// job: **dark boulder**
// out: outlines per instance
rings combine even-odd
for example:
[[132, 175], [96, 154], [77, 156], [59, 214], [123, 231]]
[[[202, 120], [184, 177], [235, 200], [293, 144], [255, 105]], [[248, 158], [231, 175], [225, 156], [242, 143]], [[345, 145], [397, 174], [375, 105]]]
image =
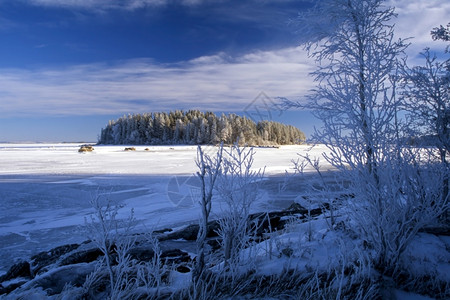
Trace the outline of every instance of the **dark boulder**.
[[450, 226], [443, 226], [439, 227], [426, 227], [419, 230], [421, 232], [432, 234], [439, 236], [450, 236]]
[[[200, 226], [197, 224], [191, 224], [193, 225], [189, 225], [182, 229], [178, 231], [171, 233], [164, 237], [161, 237], [160, 240], [170, 240], [183, 239], [189, 241], [195, 241], [197, 238]], [[207, 230], [207, 237], [209, 238], [216, 237], [218, 236], [217, 232], [220, 227], [218, 221], [212, 221], [208, 223]]]
[[161, 240], [173, 240], [182, 239], [190, 241], [196, 240], [198, 233], [199, 229], [199, 225], [197, 224], [191, 224], [193, 225], [189, 225], [182, 229], [178, 231], [169, 234], [165, 237], [161, 237]]
[[192, 270], [189, 268], [185, 266], [181, 265], [177, 267], [176, 270], [181, 273], [188, 273]]
[[153, 234], [161, 234], [169, 232], [170, 232], [174, 231], [170, 228], [164, 228], [162, 229], [161, 229], [153, 231]]
[[21, 282], [16, 282], [11, 284], [4, 287], [1, 284], [0, 287], [0, 295], [7, 294], [13, 291], [21, 286], [27, 282], [25, 281], [19, 281]]
[[167, 264], [179, 264], [186, 263], [191, 261], [190, 255], [186, 252], [179, 249], [171, 249], [169, 250], [163, 251], [161, 255], [161, 259]]
[[153, 249], [146, 247], [135, 247], [131, 249], [130, 248], [129, 254], [131, 259], [135, 259], [135, 260], [144, 262], [151, 261], [154, 257], [155, 253], [153, 250]]
[[43, 268], [52, 264], [56, 262], [61, 256], [66, 254], [78, 248], [80, 246], [77, 244], [69, 244], [54, 248], [48, 251], [41, 252], [31, 257], [32, 261], [31, 268], [33, 274], [38, 274], [42, 273]]
[[287, 211], [303, 211], [307, 209], [305, 208], [298, 203], [295, 202], [293, 203], [286, 209], [284, 210]]
[[46, 291], [48, 295], [53, 295], [61, 293], [67, 283], [69, 283], [75, 286], [82, 286], [86, 279], [86, 276], [90, 274], [95, 268], [95, 264], [87, 264], [83, 263], [85, 264], [80, 264], [60, 267], [52, 270], [42, 275], [27, 283], [26, 284], [27, 287], [36, 286], [42, 287], [42, 289]]
[[74, 264], [84, 263], [88, 263], [96, 260], [98, 257], [103, 255], [103, 253], [100, 249], [96, 248], [91, 248], [93, 249], [84, 250], [76, 252], [66, 257], [61, 261], [60, 265], [62, 266]]
[[[170, 264], [179, 264], [188, 262], [191, 260], [188, 253], [179, 249], [173, 248], [175, 249], [170, 249], [162, 251], [160, 258], [163, 263]], [[135, 259], [139, 261], [146, 262], [153, 260], [155, 253], [153, 249], [145, 247], [137, 247], [132, 249], [131, 249], [129, 253], [132, 259]]]
[[8, 281], [9, 280], [20, 277], [29, 278], [31, 278], [31, 269], [30, 265], [28, 261], [22, 261], [17, 263], [10, 267], [6, 274], [0, 277], [0, 282]]

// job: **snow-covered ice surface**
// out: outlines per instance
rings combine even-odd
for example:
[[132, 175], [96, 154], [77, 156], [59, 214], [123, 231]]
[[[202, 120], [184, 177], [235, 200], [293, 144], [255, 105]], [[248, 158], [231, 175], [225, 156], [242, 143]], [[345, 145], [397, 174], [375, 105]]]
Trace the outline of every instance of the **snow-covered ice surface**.
[[[85, 220], [93, 211], [89, 203], [91, 198], [99, 194], [126, 206], [119, 211], [119, 216], [125, 218], [133, 208], [142, 230], [173, 228], [197, 222], [201, 213], [197, 202], [199, 182], [194, 174], [197, 170], [195, 163], [196, 146], [137, 146], [135, 151], [124, 151], [125, 146], [96, 146], [93, 153], [78, 153], [79, 144], [0, 144], [0, 199], [2, 207], [0, 211], [0, 275], [16, 261], [63, 244], [83, 242], [87, 238], [83, 228]], [[273, 238], [243, 252], [251, 256], [260, 274], [276, 274], [288, 266], [294, 266], [301, 271], [314, 267], [325, 270], [341, 259], [359, 255], [357, 244], [362, 241], [339, 237], [335, 231], [328, 230], [327, 222], [323, 215], [312, 221], [299, 224], [294, 222], [285, 232], [275, 232]], [[283, 146], [279, 148], [256, 148], [254, 169], [265, 168], [265, 176], [258, 199], [253, 208], [253, 212], [284, 209], [294, 201], [314, 209], [321, 195], [303, 197], [315, 175], [299, 177], [285, 177], [286, 171], [293, 174], [292, 161], [298, 158], [297, 153], [305, 154], [311, 147], [303, 146]], [[420, 275], [432, 274], [436, 278], [450, 282], [450, 238], [420, 233], [406, 250], [403, 263], [414, 273]], [[395, 289], [393, 296], [397, 299], [432, 299], [427, 297]], [[327, 148], [323, 146], [317, 146], [308, 152], [311, 157], [320, 156]], [[220, 215], [221, 204], [218, 198], [213, 203], [213, 217]], [[205, 152], [213, 155], [217, 148], [206, 146]], [[283, 255], [283, 249], [293, 249], [290, 258]], [[322, 160], [322, 169], [331, 169]], [[312, 232], [312, 240], [307, 239], [307, 232]]]
[[[96, 146], [92, 153], [78, 153], [79, 144], [0, 144], [0, 198], [2, 209], [0, 213], [0, 274], [6, 271], [15, 261], [62, 244], [80, 242], [86, 239], [83, 227], [85, 217], [94, 212], [89, 203], [91, 198], [99, 194], [126, 205], [120, 212], [123, 217], [127, 216], [131, 208], [134, 208], [135, 217], [148, 228], [175, 227], [198, 221], [200, 211], [196, 202], [196, 196], [198, 184], [195, 174], [196, 146], [135, 146], [137, 151], [124, 151], [125, 146]], [[282, 189], [285, 171], [293, 172], [291, 159], [297, 159], [297, 153], [305, 153], [311, 146], [283, 146], [279, 148], [257, 148], [253, 166], [256, 169], [265, 167], [265, 179], [258, 202], [254, 207], [255, 211], [286, 208], [301, 192], [302, 184], [293, 189]], [[309, 155], [318, 156], [327, 148], [317, 145]], [[220, 203], [216, 203], [213, 209], [213, 214], [220, 214]], [[206, 147], [204, 152], [212, 154], [216, 151], [216, 147]]]

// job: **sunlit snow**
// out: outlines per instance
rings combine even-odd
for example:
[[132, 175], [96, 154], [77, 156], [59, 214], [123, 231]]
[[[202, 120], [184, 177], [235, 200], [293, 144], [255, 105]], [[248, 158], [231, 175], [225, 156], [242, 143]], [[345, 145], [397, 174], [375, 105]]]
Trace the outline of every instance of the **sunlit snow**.
[[[197, 222], [200, 212], [197, 202], [198, 182], [195, 173], [196, 146], [137, 146], [135, 151], [124, 151], [125, 146], [96, 146], [92, 153], [78, 153], [79, 144], [0, 144], [0, 197], [3, 208], [0, 213], [0, 272], [4, 272], [16, 260], [59, 245], [82, 241], [87, 238], [83, 230], [84, 218], [94, 212], [88, 201], [96, 195], [103, 195], [126, 206], [120, 211], [122, 217], [127, 217], [132, 207], [141, 225], [150, 228], [176, 227], [189, 223]], [[295, 190], [283, 189], [286, 171], [292, 173], [292, 159], [297, 159], [297, 153], [304, 153], [312, 147], [305, 145], [299, 146], [283, 146], [279, 148], [258, 148], [255, 156], [254, 169], [265, 168], [265, 179], [258, 201], [253, 207], [254, 211], [285, 208], [298, 196], [302, 189], [300, 184]], [[326, 148], [322, 146], [316, 146], [309, 155], [320, 155]], [[217, 200], [213, 206], [213, 215], [220, 215], [221, 205]], [[212, 154], [218, 149], [214, 147], [206, 147], [204, 152]]]

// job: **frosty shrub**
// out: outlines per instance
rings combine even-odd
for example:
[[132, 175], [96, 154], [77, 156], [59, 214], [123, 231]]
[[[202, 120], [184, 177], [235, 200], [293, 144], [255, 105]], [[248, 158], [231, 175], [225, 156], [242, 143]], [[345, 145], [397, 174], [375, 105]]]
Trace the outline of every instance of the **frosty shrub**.
[[199, 230], [197, 238], [197, 259], [193, 278], [197, 279], [204, 273], [205, 261], [205, 245], [208, 227], [208, 223], [210, 214], [211, 213], [213, 193], [217, 178], [220, 175], [223, 156], [223, 144], [221, 143], [216, 154], [213, 158], [207, 154], [203, 152], [201, 146], [198, 146], [196, 163], [199, 170], [197, 174], [201, 184], [200, 189], [200, 199], [199, 199], [202, 215], [200, 222]]
[[146, 299], [156, 299], [161, 296], [161, 289], [163, 281], [163, 275], [168, 271], [169, 267], [165, 265], [161, 257], [162, 253], [159, 240], [153, 236], [152, 231], [148, 231], [151, 233], [146, 234], [146, 240], [150, 245], [153, 252], [153, 257], [150, 261], [146, 262], [142, 262], [136, 266], [136, 290], [142, 297], [146, 296]]
[[[135, 224], [133, 208], [129, 216], [126, 220], [121, 220], [117, 218], [119, 209], [123, 206], [113, 202], [109, 197], [102, 196], [98, 191], [92, 198], [90, 202], [95, 211], [90, 217], [90, 219], [85, 219], [88, 236], [104, 255], [102, 259], [103, 260], [99, 267], [106, 266], [106, 271], [109, 278], [109, 295], [110, 299], [123, 299], [134, 289], [135, 281], [134, 277], [130, 277], [130, 272], [134, 267], [134, 262], [131, 261], [129, 251], [134, 245], [135, 241], [130, 232]], [[94, 272], [100, 276], [102, 272]], [[88, 281], [95, 281], [94, 277]]]
[[399, 158], [391, 159], [387, 156], [377, 166], [379, 176], [377, 181], [364, 169], [354, 172], [352, 189], [356, 196], [354, 201], [350, 201], [350, 218], [356, 223], [355, 230], [359, 232], [361, 237], [366, 239], [369, 248], [373, 248], [376, 254], [374, 258], [377, 266], [384, 274], [395, 277], [402, 269], [400, 258], [419, 230], [427, 226], [435, 225], [439, 217], [448, 207], [448, 198], [442, 198], [442, 181], [446, 173], [445, 169], [437, 167], [432, 164], [422, 164], [416, 160], [417, 153], [405, 150]]
[[[332, 190], [341, 190], [345, 185], [345, 181], [341, 178], [340, 182], [336, 177], [331, 181], [325, 179], [326, 174], [322, 171], [319, 157], [312, 158], [309, 154], [303, 155], [297, 154], [301, 157], [292, 161], [294, 166], [294, 173], [304, 176], [306, 171], [309, 166], [315, 172], [318, 177], [318, 180], [309, 184], [310, 193], [305, 196], [309, 204], [306, 208], [308, 211], [308, 220], [311, 221], [311, 209], [314, 204], [313, 198], [321, 197], [320, 203], [318, 203], [324, 211], [328, 210], [328, 218], [326, 218], [329, 230], [333, 230], [336, 223], [336, 210], [338, 205], [337, 200], [337, 194]], [[311, 241], [312, 233], [313, 232], [309, 221], [308, 236], [308, 240]]]
[[[329, 149], [323, 156], [351, 186], [342, 186], [342, 190], [355, 196], [349, 202], [347, 223], [365, 243], [382, 280], [389, 277], [395, 279], [402, 271], [401, 256], [419, 230], [436, 222], [438, 216], [448, 209], [448, 165], [437, 163], [432, 151], [407, 146], [408, 132], [404, 130], [401, 110], [405, 107], [403, 98], [398, 96], [405, 48], [409, 45], [403, 40], [394, 38], [394, 8], [390, 7], [382, 0], [318, 0], [310, 11], [299, 16], [298, 21], [299, 30], [306, 36], [305, 46], [311, 57], [317, 61], [317, 69], [312, 74], [318, 83], [305, 102], [284, 101], [286, 105], [310, 109], [324, 124], [313, 134], [313, 140], [326, 145]], [[420, 120], [438, 129], [437, 134], [441, 134], [442, 146], [448, 141], [445, 125], [448, 101], [444, 99], [435, 99], [446, 104], [433, 113], [422, 104], [432, 99], [426, 96], [419, 102], [412, 100], [427, 111], [415, 109], [424, 119]], [[426, 87], [410, 87], [407, 97], [415, 97], [429, 91]], [[433, 77], [421, 72], [427, 80]], [[418, 77], [409, 77], [410, 83]], [[447, 84], [438, 88], [449, 88]]]
[[[414, 142], [413, 138], [422, 136], [422, 142], [419, 137], [414, 143], [419, 146], [435, 146], [439, 153], [440, 162], [447, 170], [447, 175], [442, 178], [443, 191], [442, 196], [443, 199], [449, 197], [449, 185], [450, 163], [448, 160], [450, 153], [450, 59], [443, 61], [438, 60], [427, 47], [421, 54], [426, 62], [423, 66], [416, 66], [412, 68], [405, 66], [402, 73], [402, 93], [405, 108], [409, 113], [409, 121], [408, 128], [412, 137], [410, 142]], [[441, 26], [441, 32], [445, 33], [445, 29]]]
[[238, 143], [236, 143], [228, 149], [224, 149], [224, 154], [221, 172], [216, 187], [218, 194], [225, 204], [222, 210], [222, 214], [219, 220], [219, 228], [218, 233], [221, 239], [221, 243], [225, 269], [232, 274], [239, 271], [242, 267], [239, 263], [242, 250], [247, 247], [250, 239], [249, 234], [251, 228], [249, 217], [251, 206], [257, 198], [258, 188], [264, 172], [260, 170], [252, 170], [255, 152], [254, 148], [239, 147]]

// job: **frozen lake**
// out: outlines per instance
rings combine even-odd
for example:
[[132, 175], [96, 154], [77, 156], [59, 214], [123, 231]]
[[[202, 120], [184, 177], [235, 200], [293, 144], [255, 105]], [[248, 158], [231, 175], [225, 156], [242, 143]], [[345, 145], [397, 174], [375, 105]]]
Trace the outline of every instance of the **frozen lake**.
[[[140, 226], [153, 229], [181, 226], [185, 224], [197, 222], [200, 214], [196, 198], [198, 183], [195, 174], [196, 146], [137, 146], [135, 151], [122, 151], [126, 146], [96, 146], [93, 153], [78, 153], [79, 144], [0, 144], [0, 199], [2, 206], [0, 214], [0, 273], [4, 272], [15, 260], [26, 257], [59, 245], [86, 240], [86, 236], [83, 230], [84, 219], [93, 212], [88, 201], [96, 195], [103, 195], [126, 206], [119, 213], [125, 218], [133, 207]], [[254, 211], [285, 208], [304, 190], [304, 184], [299, 183], [282, 188], [285, 181], [285, 171], [292, 172], [292, 160], [298, 158], [297, 153], [304, 153], [311, 147], [304, 146], [285, 146], [278, 148], [256, 148], [254, 169], [265, 168], [265, 177]], [[213, 204], [213, 214], [220, 215], [220, 201], [216, 200]], [[314, 148], [310, 155], [319, 155], [326, 149], [322, 146]], [[205, 147], [205, 153], [214, 153], [216, 147]]]

